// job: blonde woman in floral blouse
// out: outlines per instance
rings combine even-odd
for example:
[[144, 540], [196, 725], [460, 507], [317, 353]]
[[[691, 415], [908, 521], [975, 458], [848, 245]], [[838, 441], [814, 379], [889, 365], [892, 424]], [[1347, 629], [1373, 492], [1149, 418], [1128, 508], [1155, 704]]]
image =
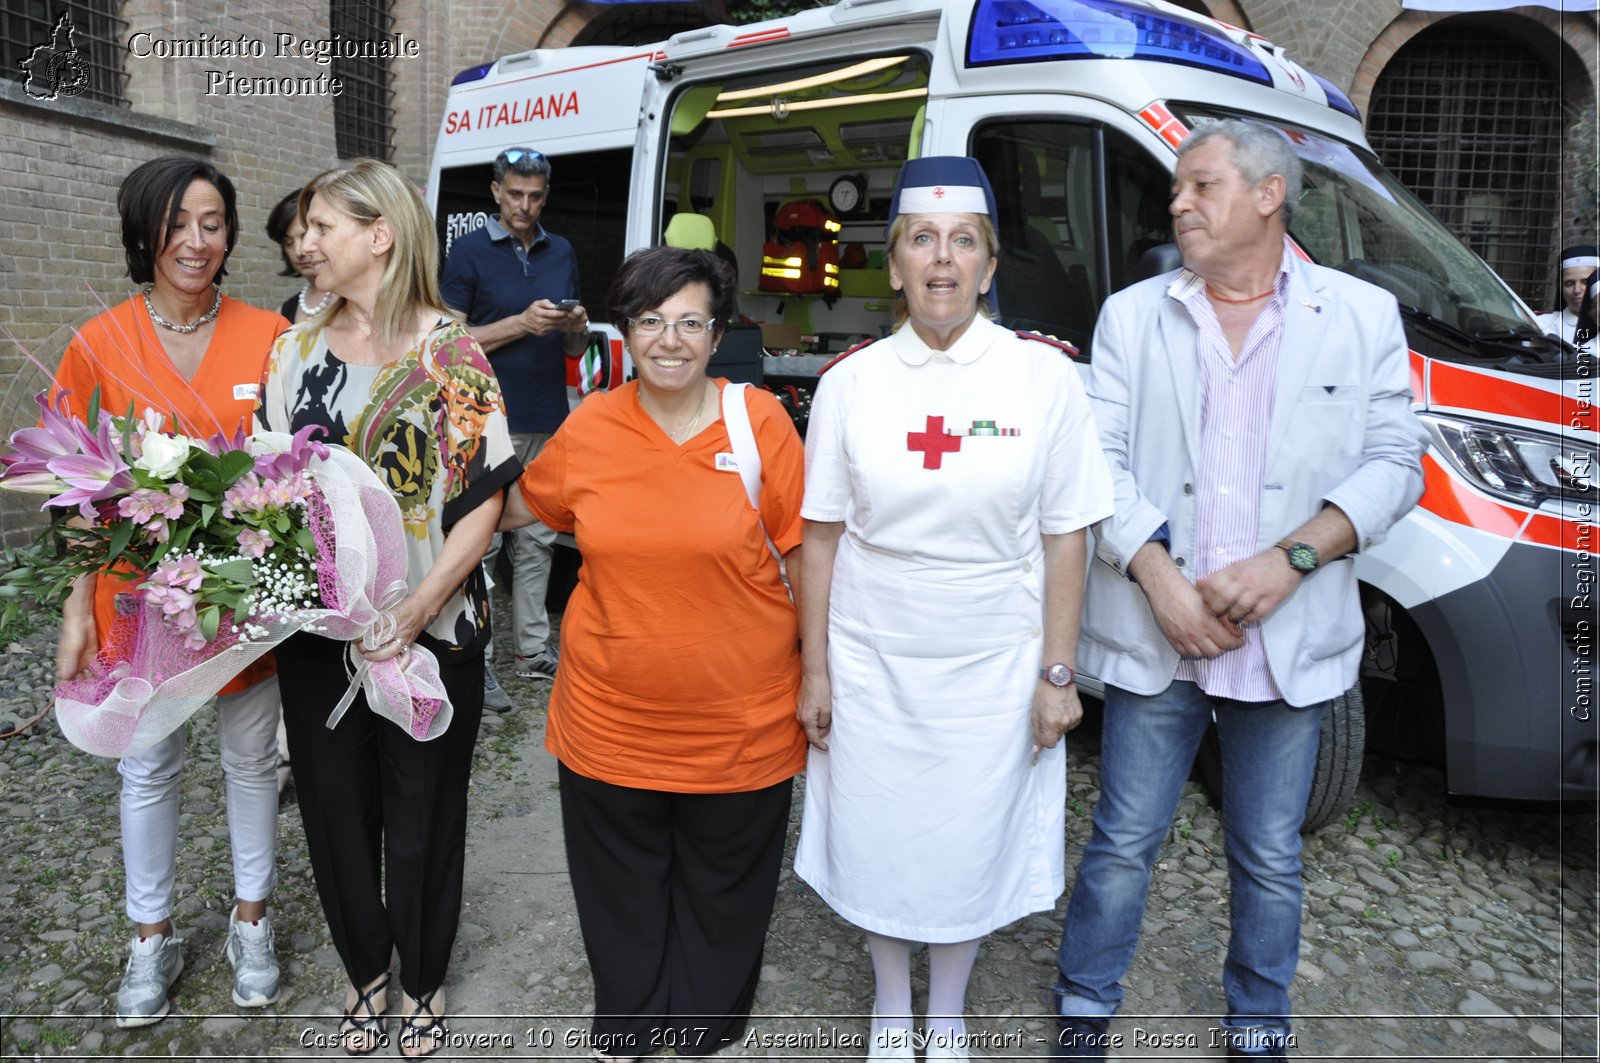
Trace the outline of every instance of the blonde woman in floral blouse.
[[325, 721], [347, 685], [346, 644], [303, 633], [278, 648], [285, 715], [301, 810], [318, 891], [335, 944], [350, 979], [340, 1031], [346, 1052], [365, 1055], [388, 1041], [384, 1018], [391, 955], [398, 951], [403, 1003], [398, 1045], [405, 1056], [430, 1055], [444, 1043], [444, 980], [459, 918], [463, 879], [468, 779], [482, 706], [484, 646], [489, 636], [487, 590], [479, 562], [501, 512], [502, 490], [519, 475], [497, 383], [482, 351], [442, 302], [436, 285], [438, 252], [432, 224], [413, 187], [389, 165], [364, 158], [323, 174], [305, 187], [299, 205], [308, 228], [303, 243], [326, 261], [315, 285], [336, 300], [329, 311], [283, 335], [271, 354], [256, 429], [293, 432], [313, 424], [366, 461], [394, 493], [408, 534], [408, 594], [390, 610], [397, 628], [391, 642], [360, 654], [374, 662], [408, 654], [413, 643], [434, 653], [455, 714], [445, 734], [424, 743], [365, 709], [361, 697], [331, 731]]

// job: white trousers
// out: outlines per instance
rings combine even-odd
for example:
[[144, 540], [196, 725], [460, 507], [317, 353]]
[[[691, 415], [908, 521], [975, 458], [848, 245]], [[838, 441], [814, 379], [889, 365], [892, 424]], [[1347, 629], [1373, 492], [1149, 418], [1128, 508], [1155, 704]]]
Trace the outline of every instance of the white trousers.
[[[278, 761], [277, 726], [280, 708], [279, 684], [275, 676], [241, 692], [215, 699], [222, 769], [224, 773], [236, 897], [244, 901], [265, 900], [276, 881], [275, 850], [278, 804], [276, 773]], [[179, 825], [179, 782], [185, 758], [185, 727], [180, 729], [141, 753], [120, 759], [118, 768], [123, 780], [120, 803], [127, 914], [136, 923], [161, 923], [170, 917], [173, 907]]]

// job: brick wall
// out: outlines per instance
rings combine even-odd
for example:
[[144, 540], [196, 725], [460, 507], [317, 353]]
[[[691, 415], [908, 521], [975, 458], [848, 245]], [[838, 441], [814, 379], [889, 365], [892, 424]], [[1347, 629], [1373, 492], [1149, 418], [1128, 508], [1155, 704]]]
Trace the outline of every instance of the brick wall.
[[[141, 162], [168, 153], [189, 153], [212, 160], [237, 185], [240, 231], [224, 290], [257, 306], [274, 308], [300, 287], [296, 280], [277, 275], [282, 259], [264, 231], [267, 213], [279, 198], [337, 161], [333, 99], [325, 95], [242, 95], [237, 79], [331, 76], [331, 68], [300, 56], [278, 57], [276, 33], [319, 40], [328, 36], [328, 4], [322, 0], [248, 1], [224, 6], [211, 0], [126, 0], [121, 9], [129, 39], [147, 53], [159, 42], [210, 37], [263, 42], [264, 56], [195, 58], [126, 54], [128, 108], [75, 100], [33, 101], [15, 83], [0, 82], [0, 140], [10, 149], [0, 188], [0, 274], [7, 278], [0, 300], [0, 432], [8, 433], [36, 418], [32, 397], [49, 379], [25, 354], [53, 369], [77, 325], [136, 290], [126, 274], [114, 197], [121, 179]], [[530, 3], [478, 0], [446, 5], [394, 0], [395, 29], [419, 42], [419, 56], [393, 60], [395, 162], [413, 181], [424, 182], [450, 78], [462, 68], [540, 44], [548, 26], [561, 23], [560, 44], [587, 21], [586, 5], [540, 0]], [[38, 525], [37, 510], [23, 499], [0, 495], [0, 541], [15, 546]], [[208, 69], [234, 75], [234, 91], [207, 76]]]

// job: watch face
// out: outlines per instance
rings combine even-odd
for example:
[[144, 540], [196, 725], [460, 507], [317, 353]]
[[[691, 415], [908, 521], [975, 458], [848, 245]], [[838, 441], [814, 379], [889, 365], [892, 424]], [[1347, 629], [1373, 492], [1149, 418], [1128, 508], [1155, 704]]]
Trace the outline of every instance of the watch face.
[[1303, 543], [1295, 543], [1288, 550], [1289, 561], [1292, 567], [1303, 572], [1313, 571], [1318, 567], [1319, 559], [1317, 551], [1312, 547]]
[[829, 190], [830, 207], [838, 214], [852, 213], [861, 206], [864, 195], [864, 190], [858, 178], [846, 176], [835, 180]]
[[1074, 677], [1074, 671], [1068, 666], [1061, 663], [1055, 663], [1044, 669], [1043, 677], [1055, 686], [1064, 687], [1072, 684]]

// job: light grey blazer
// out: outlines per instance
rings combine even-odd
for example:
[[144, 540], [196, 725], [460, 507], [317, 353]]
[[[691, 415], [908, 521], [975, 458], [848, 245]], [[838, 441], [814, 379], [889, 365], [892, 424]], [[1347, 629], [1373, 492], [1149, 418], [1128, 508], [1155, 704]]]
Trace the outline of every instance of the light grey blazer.
[[[1267, 549], [1332, 502], [1348, 516], [1358, 534], [1358, 551], [1369, 549], [1415, 504], [1423, 491], [1420, 458], [1428, 436], [1412, 410], [1407, 346], [1393, 295], [1337, 271], [1299, 262], [1291, 277], [1259, 511], [1258, 549]], [[1095, 332], [1088, 390], [1115, 483], [1115, 514], [1094, 526], [1096, 553], [1088, 578], [1078, 664], [1105, 682], [1138, 694], [1156, 694], [1172, 683], [1180, 658], [1157, 626], [1143, 592], [1126, 574], [1127, 563], [1164, 522], [1169, 525], [1173, 561], [1189, 576], [1196, 547], [1196, 466], [1200, 453], [1200, 398], [1195, 327], [1184, 305], [1165, 294], [1177, 271], [1130, 286], [1106, 301]], [[1356, 682], [1364, 631], [1351, 559], [1327, 558], [1261, 625], [1270, 673], [1287, 702], [1301, 707], [1338, 696]]]

